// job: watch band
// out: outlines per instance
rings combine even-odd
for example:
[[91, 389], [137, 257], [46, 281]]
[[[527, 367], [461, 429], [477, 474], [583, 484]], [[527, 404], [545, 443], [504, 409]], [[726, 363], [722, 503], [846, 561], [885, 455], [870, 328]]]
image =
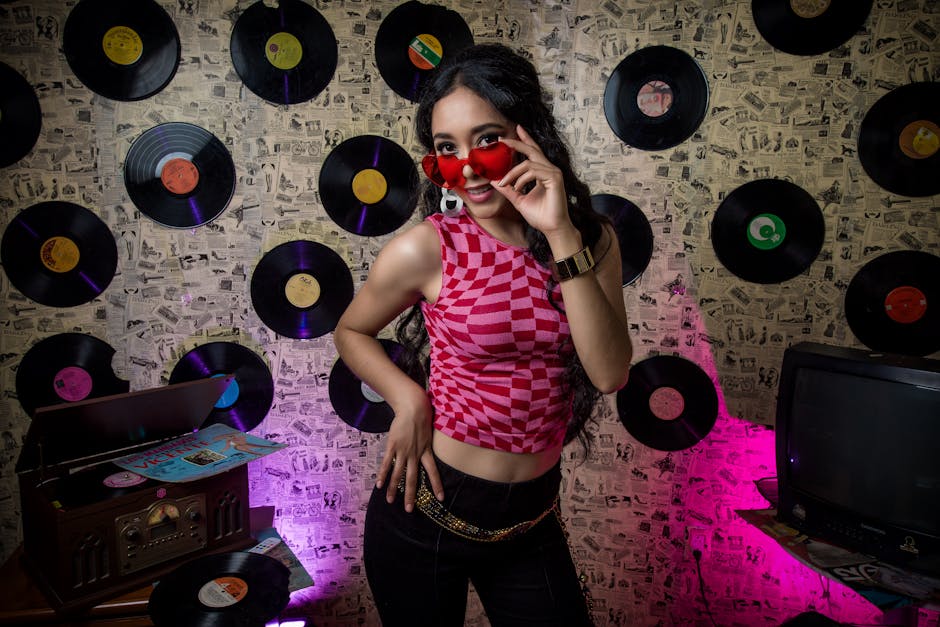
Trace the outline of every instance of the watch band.
[[594, 268], [595, 263], [589, 247], [585, 247], [570, 257], [554, 261], [553, 268], [553, 273], [556, 279], [560, 282], [568, 280], [586, 272]]

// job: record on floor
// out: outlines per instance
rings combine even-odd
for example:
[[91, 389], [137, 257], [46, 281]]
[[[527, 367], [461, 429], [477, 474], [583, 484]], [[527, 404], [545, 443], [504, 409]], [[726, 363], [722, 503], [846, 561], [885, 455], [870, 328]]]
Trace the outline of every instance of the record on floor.
[[691, 137], [704, 120], [709, 98], [707, 78], [698, 63], [687, 53], [674, 47], [658, 45], [640, 49], [624, 58], [615, 68], [607, 82], [604, 95], [604, 110], [608, 123], [613, 131], [625, 144], [643, 150], [656, 151], [673, 147]]
[[621, 256], [622, 286], [631, 285], [646, 269], [651, 259], [653, 250], [653, 235], [651, 225], [642, 210], [629, 200], [613, 194], [596, 194], [591, 197], [593, 209], [610, 218], [617, 235]]
[[281, 335], [298, 339], [316, 338], [333, 331], [340, 317], [352, 299], [354, 291], [351, 272], [343, 259], [332, 249], [322, 244], [306, 240], [294, 240], [279, 245], [267, 252], [258, 263], [251, 277], [251, 300], [256, 312], [266, 326]]
[[793, 183], [776, 179], [759, 179], [740, 186], [727, 195], [714, 214], [711, 226], [711, 236], [713, 247], [720, 262], [730, 271], [744, 280], [762, 284], [779, 283], [795, 277], [809, 268], [821, 250], [825, 234], [824, 217], [815, 199], [807, 192]]
[[225, 626], [262, 627], [277, 616], [288, 605], [290, 569], [278, 560], [263, 554], [244, 551], [203, 555], [185, 562], [158, 580], [149, 597], [148, 614], [156, 627], [221, 627]]
[[313, 6], [301, 0], [280, 0], [272, 7], [264, 0], [258, 0], [242, 12], [233, 28], [230, 45], [232, 61], [237, 74], [248, 89], [265, 100], [278, 104], [296, 104], [310, 100], [323, 91], [332, 79], [337, 65], [338, 53], [336, 38], [327, 20]]
[[940, 99], [940, 82], [920, 82], [905, 85], [894, 89], [877, 100], [865, 115], [860, 126], [858, 149], [860, 162], [870, 178], [887, 191], [904, 196], [921, 197], [940, 193]]
[[170, 384], [234, 374], [234, 379], [219, 399], [200, 428], [220, 423], [246, 433], [258, 426], [267, 415], [272, 405], [274, 396], [274, 384], [272, 375], [264, 359], [251, 349], [233, 342], [217, 341], [201, 345], [185, 353], [173, 368], [169, 378]]
[[37, 408], [129, 392], [129, 382], [118, 378], [112, 367], [112, 361], [115, 351], [108, 343], [88, 334], [71, 332], [47, 337], [29, 348], [22, 358], [17, 370], [15, 384], [17, 396], [24, 410], [32, 417]]
[[6, 228], [0, 243], [0, 259], [11, 283], [27, 297], [41, 304], [56, 307], [71, 307], [86, 303], [98, 296], [110, 285], [117, 268], [117, 247], [112, 233], [104, 222], [93, 212], [77, 204], [60, 201], [48, 201], [33, 205], [17, 214]]
[[8, 166], [22, 159], [33, 149], [41, 131], [42, 121], [42, 112], [36, 92], [30, 83], [18, 72], [7, 64], [0, 62], [0, 84], [4, 88], [0, 92], [0, 168]]
[[176, 73], [181, 57], [180, 38], [174, 22], [164, 8], [154, 0], [80, 0], [69, 13], [63, 31], [63, 47], [67, 63], [80, 81], [94, 92], [109, 99], [121, 101], [136, 101], [155, 95], [168, 85]]
[[171, 122], [153, 127], [141, 134], [130, 146], [124, 164], [124, 180], [129, 197], [141, 212], [158, 223], [171, 228], [191, 228], [203, 225], [218, 217], [227, 207], [235, 191], [235, 165], [230, 153], [218, 138], [208, 131], [191, 123]]
[[639, 361], [631, 367], [627, 385], [617, 393], [617, 409], [622, 424], [636, 440], [656, 450], [675, 451], [690, 448], [708, 435], [717, 420], [718, 410], [718, 398], [714, 383], [698, 365], [684, 358], [670, 355], [658, 355]]
[[752, 0], [752, 12], [755, 24], [762, 37], [776, 49], [790, 54], [807, 56], [820, 54], [834, 49], [844, 44], [862, 28], [872, 8], [873, 0]]
[[940, 259], [937, 255], [922, 251], [895, 251], [880, 255], [863, 266], [851, 280], [845, 294], [845, 314], [850, 328], [858, 340], [872, 350], [917, 356], [924, 356], [940, 350]]
[[[383, 433], [388, 431], [394, 416], [393, 410], [381, 395], [355, 375], [342, 359], [337, 359], [331, 371], [329, 382], [329, 394], [331, 402], [338, 416], [347, 424], [361, 431], [371, 433]], [[392, 340], [382, 338], [378, 340], [386, 354], [399, 368], [404, 367], [404, 346]], [[417, 365], [407, 374], [420, 386], [425, 387], [425, 375]]]
[[433, 76], [440, 64], [445, 58], [473, 45], [474, 39], [469, 27], [459, 13], [438, 5], [421, 3], [417, 0], [409, 0], [391, 10], [378, 27], [375, 44], [376, 63], [382, 77], [395, 92], [412, 102], [416, 102], [425, 83]]
[[384, 235], [401, 227], [411, 216], [417, 203], [418, 175], [414, 162], [403, 148], [389, 139], [372, 135], [360, 135], [343, 142], [329, 153], [323, 163], [319, 177], [320, 196], [327, 213], [334, 222], [345, 230], [359, 235], [370, 236]]

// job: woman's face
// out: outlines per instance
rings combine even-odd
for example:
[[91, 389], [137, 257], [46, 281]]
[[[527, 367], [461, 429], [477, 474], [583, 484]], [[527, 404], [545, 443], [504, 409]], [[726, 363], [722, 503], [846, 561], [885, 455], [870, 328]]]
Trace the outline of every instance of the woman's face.
[[[517, 138], [515, 124], [506, 118], [488, 102], [466, 87], [460, 86], [434, 104], [431, 117], [431, 129], [434, 151], [439, 155], [455, 155], [460, 159], [465, 159], [470, 150], [498, 141], [500, 137]], [[510, 209], [515, 211], [505, 197], [493, 188], [490, 181], [475, 173], [468, 164], [462, 169], [467, 182], [463, 187], [455, 190], [460, 195], [468, 209], [476, 218], [491, 217]]]

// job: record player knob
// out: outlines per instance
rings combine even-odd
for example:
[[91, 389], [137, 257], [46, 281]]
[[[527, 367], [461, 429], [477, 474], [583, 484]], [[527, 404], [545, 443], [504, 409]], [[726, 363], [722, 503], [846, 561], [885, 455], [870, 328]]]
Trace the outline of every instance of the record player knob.
[[186, 512], [186, 517], [192, 522], [198, 522], [202, 517], [201, 511], [191, 509]]
[[136, 527], [129, 527], [123, 532], [124, 537], [128, 542], [135, 543], [141, 539], [141, 534], [140, 530]]

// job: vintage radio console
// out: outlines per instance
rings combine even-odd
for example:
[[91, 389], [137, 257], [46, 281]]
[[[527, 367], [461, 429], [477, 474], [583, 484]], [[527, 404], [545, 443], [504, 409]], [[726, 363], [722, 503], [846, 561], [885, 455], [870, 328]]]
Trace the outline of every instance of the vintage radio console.
[[188, 560], [205, 553], [244, 549], [254, 543], [250, 535], [247, 466], [243, 465], [221, 473], [185, 483], [162, 482], [129, 473], [110, 461], [199, 428], [231, 380], [231, 376], [176, 384], [165, 387], [37, 409], [17, 465], [24, 526], [24, 564], [57, 612], [64, 613], [84, 608], [151, 582]]

